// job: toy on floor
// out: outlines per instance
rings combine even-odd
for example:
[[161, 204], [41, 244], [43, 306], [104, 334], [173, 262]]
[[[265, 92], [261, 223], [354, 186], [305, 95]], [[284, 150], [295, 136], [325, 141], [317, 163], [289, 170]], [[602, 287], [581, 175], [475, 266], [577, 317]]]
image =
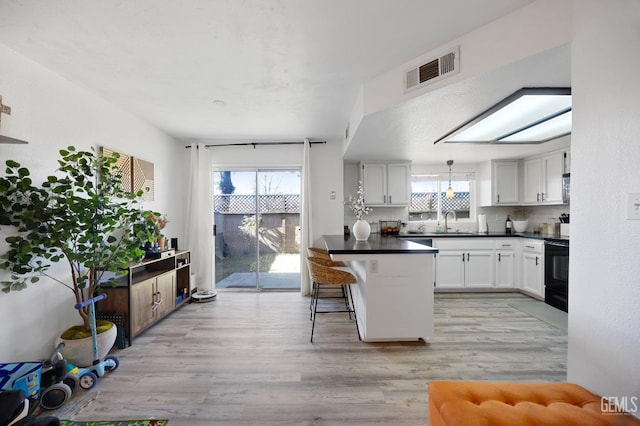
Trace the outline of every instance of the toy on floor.
[[24, 391], [25, 397], [39, 402], [44, 409], [50, 410], [59, 408], [70, 399], [73, 391], [78, 386], [78, 377], [67, 372], [67, 363], [60, 353], [64, 343], [57, 346], [50, 358], [44, 361], [32, 362], [23, 362], [0, 364], [0, 390], [6, 391], [19, 390]]
[[119, 367], [119, 359], [115, 356], [108, 356], [101, 361], [98, 354], [98, 346], [96, 326], [95, 303], [106, 298], [107, 294], [103, 293], [99, 295], [80, 303], [76, 304], [75, 308], [79, 310], [86, 306], [89, 306], [90, 314], [91, 332], [92, 336], [93, 364], [89, 367], [83, 368], [79, 368], [78, 375], [80, 387], [86, 390], [93, 388], [96, 383], [98, 378], [104, 376], [106, 372], [113, 371]]

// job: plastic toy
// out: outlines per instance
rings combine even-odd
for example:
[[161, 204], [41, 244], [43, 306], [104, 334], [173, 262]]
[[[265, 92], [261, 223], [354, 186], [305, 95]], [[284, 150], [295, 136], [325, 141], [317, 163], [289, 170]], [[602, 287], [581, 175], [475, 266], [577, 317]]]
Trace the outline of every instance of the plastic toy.
[[40, 401], [40, 405], [45, 409], [51, 410], [58, 408], [68, 401], [78, 383], [78, 379], [75, 375], [67, 373], [67, 363], [59, 352], [64, 344], [60, 344], [54, 351], [52, 355], [48, 360], [35, 362], [23, 362], [0, 364], [0, 390], [7, 391], [20, 390], [24, 392], [26, 398]]

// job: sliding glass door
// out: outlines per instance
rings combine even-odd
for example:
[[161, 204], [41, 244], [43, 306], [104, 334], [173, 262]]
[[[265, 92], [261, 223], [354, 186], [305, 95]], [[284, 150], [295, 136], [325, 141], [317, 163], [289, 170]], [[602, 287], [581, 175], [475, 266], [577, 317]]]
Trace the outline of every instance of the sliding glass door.
[[301, 202], [299, 169], [245, 169], [243, 170], [215, 170], [214, 175], [214, 209], [216, 289], [241, 289], [300, 290], [300, 212]]

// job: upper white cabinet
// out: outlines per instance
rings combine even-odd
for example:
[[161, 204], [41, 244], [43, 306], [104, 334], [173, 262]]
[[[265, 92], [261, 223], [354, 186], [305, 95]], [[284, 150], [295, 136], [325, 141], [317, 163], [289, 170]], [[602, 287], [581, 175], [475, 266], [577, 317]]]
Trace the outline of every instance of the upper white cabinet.
[[480, 193], [480, 205], [484, 206], [503, 205], [512, 205], [520, 203], [519, 194], [519, 161], [515, 160], [496, 160], [484, 164], [480, 171], [480, 182], [481, 186]]
[[565, 151], [559, 151], [543, 156], [524, 160], [523, 164], [524, 170], [524, 203], [529, 204], [562, 204], [562, 175], [565, 170]]
[[372, 206], [406, 206], [410, 204], [410, 195], [411, 167], [410, 162], [390, 162], [386, 163], [376, 162], [363, 162], [361, 165], [361, 176], [363, 184], [365, 204]]

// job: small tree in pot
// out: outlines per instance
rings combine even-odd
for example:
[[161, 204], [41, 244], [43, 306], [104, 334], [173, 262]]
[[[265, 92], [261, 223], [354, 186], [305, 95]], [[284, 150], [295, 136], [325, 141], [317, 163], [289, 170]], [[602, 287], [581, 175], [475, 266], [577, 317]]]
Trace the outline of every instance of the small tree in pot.
[[[14, 227], [15, 233], [5, 239], [10, 248], [0, 256], [0, 268], [10, 272], [10, 281], [0, 281], [3, 292], [19, 291], [45, 276], [72, 290], [76, 304], [94, 296], [99, 287], [111, 280], [103, 280], [107, 271], [119, 275], [126, 274], [130, 263], [140, 261], [144, 255], [141, 245], [153, 240], [159, 233], [155, 221], [147, 219], [159, 214], [139, 207], [141, 192], [131, 194], [122, 190], [121, 177], [116, 166], [117, 155], [106, 157], [91, 151], [76, 151], [73, 146], [60, 151], [59, 167], [56, 174], [49, 176], [39, 187], [33, 184], [29, 170], [12, 160], [6, 161], [5, 176], [0, 178], [0, 225]], [[68, 262], [71, 276], [69, 283], [49, 275], [50, 266], [64, 259]], [[90, 317], [88, 307], [79, 310], [85, 330], [90, 330]]]

